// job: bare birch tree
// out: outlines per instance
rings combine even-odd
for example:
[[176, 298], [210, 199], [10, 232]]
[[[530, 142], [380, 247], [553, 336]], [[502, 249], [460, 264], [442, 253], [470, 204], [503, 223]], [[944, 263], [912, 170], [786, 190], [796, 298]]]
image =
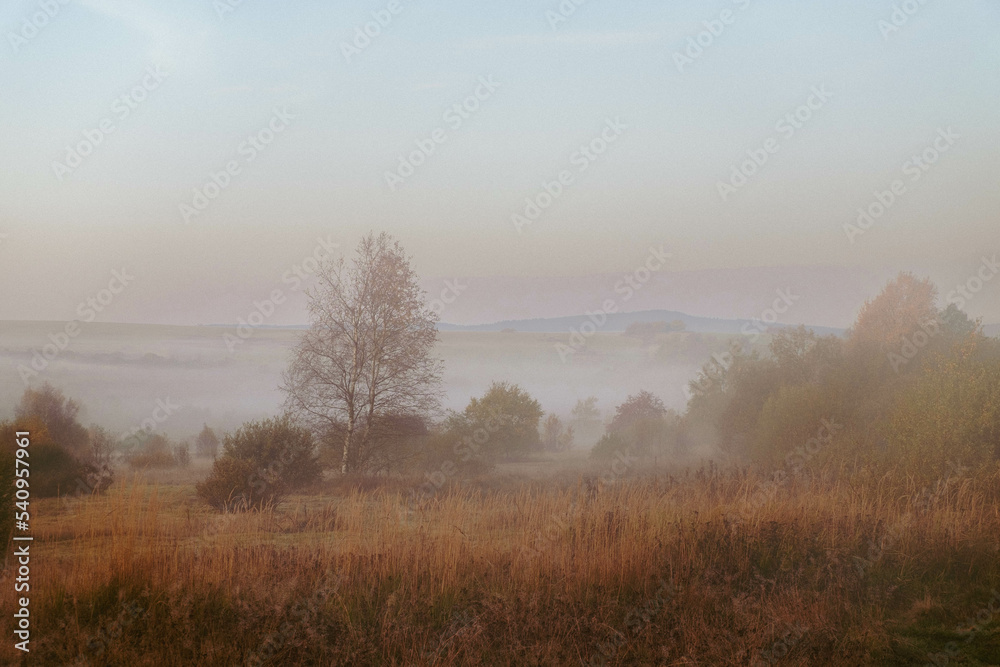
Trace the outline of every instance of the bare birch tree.
[[342, 443], [340, 467], [342, 474], [392, 460], [394, 437], [401, 424], [412, 424], [438, 408], [442, 361], [430, 357], [437, 338], [436, 315], [428, 307], [408, 259], [398, 242], [385, 232], [377, 236], [370, 234], [359, 243], [354, 260], [349, 263], [342, 258], [328, 261], [317, 271], [318, 285], [308, 292], [311, 325], [298, 342], [283, 380], [287, 409], [314, 427], [325, 440], [333, 437]]

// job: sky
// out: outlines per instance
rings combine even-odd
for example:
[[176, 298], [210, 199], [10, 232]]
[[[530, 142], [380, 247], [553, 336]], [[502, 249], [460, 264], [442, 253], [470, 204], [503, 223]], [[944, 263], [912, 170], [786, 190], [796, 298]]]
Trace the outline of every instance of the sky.
[[[517, 277], [529, 301], [557, 280], [632, 272], [654, 247], [669, 248], [669, 271], [686, 274], [788, 266], [797, 274], [824, 266], [832, 294], [839, 276], [917, 270], [944, 280], [965, 280], [998, 251], [1000, 6], [997, 0], [792, 2], [741, 0], [612, 3], [606, 0], [489, 3], [449, 0], [266, 3], [260, 0], [82, 0], [6, 1], [0, 11], [0, 320], [68, 320], [124, 270], [128, 285], [95, 315], [102, 321], [196, 324], [232, 322], [277, 290], [294, 302], [273, 323], [303, 321], [302, 298], [288, 272], [335, 247], [349, 253], [363, 233], [386, 230], [399, 238], [430, 285], [455, 277]], [[995, 280], [967, 309], [1000, 322], [1000, 280]], [[489, 309], [499, 295], [484, 290], [468, 318], [501, 319], [510, 313]], [[846, 312], [817, 320], [832, 327], [849, 325]], [[859, 208], [883, 213], [859, 228]], [[773, 285], [748, 285], [767, 300]], [[754, 316], [756, 304], [725, 316]]]

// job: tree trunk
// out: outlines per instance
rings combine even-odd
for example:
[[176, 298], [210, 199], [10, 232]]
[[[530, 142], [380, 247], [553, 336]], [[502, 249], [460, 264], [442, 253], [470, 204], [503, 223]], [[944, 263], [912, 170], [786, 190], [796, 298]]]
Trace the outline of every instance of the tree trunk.
[[345, 437], [342, 457], [341, 470], [342, 474], [346, 475], [349, 470], [349, 459], [350, 445], [353, 438], [354, 426], [353, 420], [351, 420], [348, 425]]

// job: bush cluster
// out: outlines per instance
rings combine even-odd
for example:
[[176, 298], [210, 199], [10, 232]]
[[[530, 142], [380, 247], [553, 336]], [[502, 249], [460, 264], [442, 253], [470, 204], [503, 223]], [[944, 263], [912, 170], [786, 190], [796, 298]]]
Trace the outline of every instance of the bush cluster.
[[295, 425], [288, 415], [276, 418], [249, 422], [233, 433], [226, 435], [223, 441], [223, 455], [215, 460], [212, 471], [208, 478], [197, 486], [198, 495], [214, 508], [224, 511], [258, 509], [277, 504], [289, 492], [307, 485], [319, 479], [321, 471], [312, 434], [308, 429]]
[[863, 307], [857, 321], [845, 337], [820, 337], [802, 327], [773, 332], [768, 354], [748, 353], [736, 345], [730, 353], [707, 364], [691, 387], [693, 393], [681, 423], [682, 437], [688, 444], [711, 443], [740, 460], [768, 467], [777, 466], [817, 435], [825, 424], [837, 424], [835, 437], [823, 438], [823, 447], [812, 447], [811, 460], [820, 465], [831, 460], [881, 465], [901, 465], [916, 474], [930, 477], [945, 474], [949, 464], [977, 465], [1000, 457], [1000, 340], [986, 337], [979, 326], [952, 304], [940, 311], [936, 306], [937, 292], [931, 283], [903, 273]]

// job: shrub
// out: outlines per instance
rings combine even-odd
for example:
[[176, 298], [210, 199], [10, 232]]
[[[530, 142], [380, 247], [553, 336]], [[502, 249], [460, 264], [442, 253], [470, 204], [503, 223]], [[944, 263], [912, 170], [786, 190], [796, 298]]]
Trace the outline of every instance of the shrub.
[[601, 437], [591, 450], [590, 458], [601, 460], [607, 460], [613, 458], [619, 453], [629, 453], [630, 444], [620, 431], [613, 433], [607, 433]]
[[228, 512], [270, 506], [280, 501], [285, 489], [272, 485], [260, 485], [254, 484], [257, 468], [251, 461], [224, 456], [214, 461], [212, 473], [204, 481], [197, 485], [197, 494], [215, 509]]
[[561, 452], [569, 450], [573, 445], [574, 431], [572, 426], [566, 428], [557, 415], [549, 414], [543, 424], [542, 440], [542, 444], [545, 449], [549, 451]]
[[189, 466], [191, 461], [191, 457], [189, 445], [187, 442], [182, 442], [175, 446], [173, 450], [173, 455], [174, 461], [177, 466], [185, 468]]
[[[110, 471], [103, 470], [88, 462], [82, 462], [61, 445], [53, 441], [47, 429], [38, 418], [32, 418], [0, 423], [0, 438], [3, 444], [0, 448], [5, 456], [13, 453], [15, 445], [15, 433], [19, 431], [30, 433], [29, 462], [31, 497], [41, 498], [85, 492], [102, 491], [110, 485], [111, 479]], [[0, 479], [0, 484], [6, 484], [6, 479]], [[14, 475], [11, 461], [11, 480]], [[5, 501], [0, 495], [0, 503]], [[0, 504], [0, 512], [4, 511]]]
[[[452, 416], [440, 427], [433, 432], [427, 440], [424, 451], [423, 469], [431, 473], [442, 472], [445, 476], [454, 475], [471, 476], [487, 474], [493, 470], [494, 464], [492, 459], [479, 454], [476, 450], [480, 445], [475, 440], [475, 433], [469, 431], [466, 423], [461, 416]], [[488, 437], [489, 433], [481, 432]]]
[[494, 382], [482, 398], [473, 398], [462, 414], [453, 417], [451, 427], [466, 437], [476, 438], [478, 434], [487, 434], [485, 440], [481, 435], [473, 442], [476, 454], [492, 459], [510, 458], [527, 452], [538, 451], [541, 447], [539, 425], [543, 412], [539, 403], [518, 385], [505, 382]]
[[115, 452], [119, 446], [119, 440], [108, 429], [93, 424], [88, 431], [89, 442], [88, 453], [88, 463], [92, 464], [99, 469], [107, 470], [110, 475]]
[[131, 468], [135, 469], [154, 468], [168, 468], [177, 465], [170, 440], [166, 436], [158, 434], [154, 434], [149, 436], [136, 452], [131, 452], [126, 456], [126, 460]]
[[616, 456], [619, 452], [642, 458], [652, 458], [660, 456], [668, 456], [677, 452], [678, 438], [678, 419], [676, 413], [666, 409], [660, 399], [647, 391], [631, 396], [616, 409], [616, 415], [607, 428], [607, 432], [598, 442], [591, 451], [591, 458], [606, 459]]
[[[980, 323], [972, 320], [953, 303], [940, 312], [935, 307], [936, 288], [929, 282], [903, 273], [863, 308], [846, 339], [817, 335], [803, 327], [773, 333], [767, 357], [735, 350], [714, 364], [707, 364], [693, 388], [684, 421], [684, 440], [716, 442], [724, 452], [767, 466], [776, 465], [804, 446], [811, 447], [810, 459], [818, 469], [835, 460], [846, 466], [901, 466], [916, 477], [939, 477], [956, 465], [988, 464], [1000, 458], [1000, 342], [985, 337]], [[821, 452], [812, 441], [826, 420], [837, 425], [837, 437], [824, 438]]]
[[610, 459], [621, 453], [643, 459], [650, 459], [675, 455], [679, 453], [679, 442], [677, 420], [673, 414], [664, 417], [647, 419], [634, 423], [623, 429], [611, 430], [601, 438], [591, 451], [591, 457], [597, 459]]
[[816, 434], [824, 419], [830, 419], [829, 405], [819, 387], [812, 385], [798, 386], [784, 386], [768, 398], [759, 416], [748, 453], [751, 461], [768, 467], [777, 465], [785, 459], [787, 455], [803, 445]]
[[30, 460], [32, 472], [31, 485], [32, 495], [38, 497], [53, 497], [61, 494], [65, 495], [76, 492], [78, 481], [91, 476], [96, 471], [89, 466], [81, 464], [65, 449], [59, 445], [51, 442], [33, 442], [30, 447]]
[[986, 339], [976, 334], [970, 334], [964, 342], [957, 345], [950, 355], [934, 356], [912, 385], [900, 394], [887, 429], [887, 455], [891, 461], [906, 464], [909, 469], [921, 469], [931, 475], [939, 475], [948, 469], [948, 462], [977, 465], [1000, 459], [1000, 343]]
[[203, 429], [198, 436], [196, 442], [196, 454], [201, 457], [210, 458], [215, 459], [218, 453], [219, 441], [213, 430], [206, 425], [203, 425]]
[[288, 416], [276, 418], [246, 423], [234, 433], [226, 435], [223, 444], [224, 455], [214, 461], [212, 474], [196, 488], [199, 496], [216, 509], [228, 511], [262, 507], [279, 503], [285, 494], [320, 479], [320, 468], [310, 430], [294, 425]]
[[[430, 432], [423, 418], [419, 416], [387, 413], [376, 418], [369, 427], [366, 419], [358, 419], [359, 425], [353, 436], [349, 454], [348, 467], [351, 471], [377, 475], [403, 471], [411, 468], [414, 461], [425, 447]], [[342, 469], [346, 430], [342, 423], [312, 428], [320, 452], [319, 457], [322, 469]]]
[[622, 404], [617, 407], [615, 416], [608, 427], [609, 432], [623, 431], [639, 423], [663, 418], [668, 413], [661, 399], [647, 391], [642, 391], [635, 395], [630, 395]]
[[37, 417], [45, 427], [51, 440], [76, 456], [83, 456], [89, 442], [88, 431], [76, 420], [81, 408], [76, 401], [69, 399], [59, 390], [46, 383], [38, 390], [29, 388], [25, 390], [18, 405], [15, 409], [15, 415], [18, 421]]

